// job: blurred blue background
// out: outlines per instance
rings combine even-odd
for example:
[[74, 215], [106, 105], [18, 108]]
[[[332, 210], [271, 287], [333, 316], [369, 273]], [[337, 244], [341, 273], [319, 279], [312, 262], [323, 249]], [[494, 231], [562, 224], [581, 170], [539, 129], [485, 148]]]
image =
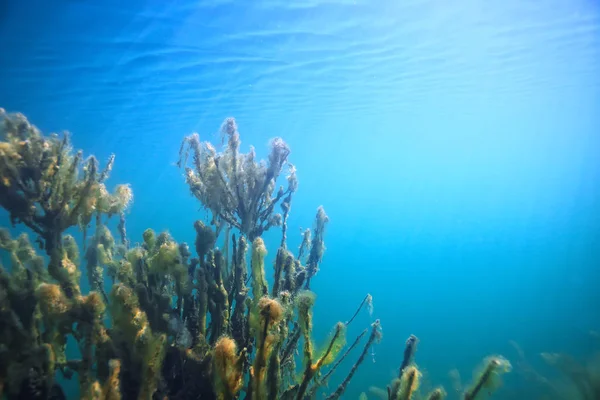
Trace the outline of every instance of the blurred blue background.
[[[316, 341], [322, 342], [337, 320], [346, 321], [367, 292], [374, 296], [374, 314], [362, 313], [352, 335], [380, 317], [385, 337], [351, 383], [346, 398], [356, 398], [371, 385], [385, 387], [400, 364], [404, 340], [412, 333], [421, 339], [416, 361], [432, 383], [441, 383], [452, 393], [448, 372], [457, 367], [465, 381], [484, 355], [501, 353], [516, 365], [516, 353], [509, 340], [517, 341], [535, 364], [541, 351], [564, 351], [584, 356], [594, 347], [589, 331], [600, 330], [600, 4], [594, 0], [569, 0], [484, 2], [474, 0], [276, 1], [171, 1], [0, 0], [0, 108], [22, 112], [44, 132], [69, 130], [75, 146], [106, 160], [111, 152], [117, 153], [110, 185], [130, 181], [136, 197], [127, 222], [131, 241], [140, 241], [144, 228], [168, 229], [177, 240], [194, 242], [193, 220], [204, 217], [175, 164], [181, 139], [196, 130], [204, 140], [220, 143], [218, 129], [225, 116], [237, 118], [245, 151], [252, 143], [260, 156], [266, 156], [270, 137], [281, 136], [290, 144], [300, 183], [289, 222], [291, 247], [300, 244], [300, 229], [311, 226], [317, 207], [323, 204], [331, 220], [326, 236], [327, 253], [313, 287], [318, 295], [315, 316]], [[500, 398], [516, 398], [530, 390], [518, 374], [510, 374]]]

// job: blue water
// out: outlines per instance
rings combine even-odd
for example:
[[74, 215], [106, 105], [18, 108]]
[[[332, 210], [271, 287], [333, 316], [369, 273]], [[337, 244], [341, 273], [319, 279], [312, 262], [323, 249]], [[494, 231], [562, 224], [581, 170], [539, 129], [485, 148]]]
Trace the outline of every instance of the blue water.
[[501, 1], [274, 1], [66, 1], [0, 0], [0, 108], [22, 112], [44, 132], [69, 130], [75, 147], [104, 159], [116, 152], [116, 164], [109, 183], [130, 182], [136, 199], [127, 219], [129, 238], [138, 242], [145, 227], [169, 231], [177, 240], [194, 242], [193, 220], [204, 217], [175, 164], [181, 139], [196, 130], [203, 140], [219, 143], [218, 127], [226, 116], [236, 117], [245, 151], [252, 143], [264, 158], [270, 137], [282, 136], [290, 146], [300, 182], [289, 222], [291, 247], [300, 244], [300, 228], [310, 227], [317, 207], [323, 204], [330, 218], [324, 260], [313, 286], [318, 296], [315, 311], [315, 337], [321, 343], [337, 320], [346, 321], [367, 292], [374, 296], [374, 314], [361, 313], [353, 335], [379, 317], [384, 337], [358, 372], [344, 398], [355, 399], [370, 386], [386, 387], [401, 362], [404, 340], [412, 333], [420, 338], [417, 362], [432, 384], [443, 384], [454, 399], [448, 372], [457, 367], [464, 382], [485, 355], [502, 354], [514, 364], [497, 399], [524, 398], [537, 390], [519, 374], [517, 353], [508, 341], [516, 340], [536, 367], [544, 369], [539, 352], [565, 352], [583, 356], [600, 347], [588, 333], [600, 329], [600, 4], [595, 0]]

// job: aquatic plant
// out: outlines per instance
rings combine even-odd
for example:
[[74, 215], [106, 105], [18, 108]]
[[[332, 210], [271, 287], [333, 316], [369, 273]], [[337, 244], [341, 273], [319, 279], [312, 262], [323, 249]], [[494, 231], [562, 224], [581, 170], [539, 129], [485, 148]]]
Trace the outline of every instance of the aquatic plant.
[[464, 400], [474, 400], [483, 398], [500, 386], [500, 379], [501, 375], [510, 371], [512, 367], [508, 360], [500, 356], [492, 356], [485, 359], [481, 368], [473, 383], [466, 391], [464, 395]]
[[[595, 352], [585, 359], [580, 360], [568, 354], [547, 352], [541, 353], [541, 359], [548, 365], [554, 368], [561, 375], [549, 377], [545, 376], [534, 368], [525, 357], [525, 353], [515, 341], [510, 341], [518, 355], [517, 370], [529, 385], [530, 390], [535, 390], [541, 398], [584, 400], [594, 400], [600, 398], [600, 352]], [[593, 337], [597, 335], [594, 331], [589, 333]]]
[[[387, 386], [387, 391], [373, 386], [369, 388], [369, 392], [380, 399], [395, 400], [408, 400], [415, 399], [440, 400], [446, 398], [446, 392], [443, 387], [438, 387], [432, 390], [424, 397], [418, 392], [421, 385], [422, 373], [414, 363], [415, 355], [419, 341], [415, 335], [410, 335], [405, 344], [403, 355], [399, 370], [398, 376]], [[485, 359], [481, 370], [477, 373], [473, 383], [463, 393], [461, 397], [465, 400], [471, 400], [485, 398], [491, 394], [500, 384], [500, 376], [505, 373], [510, 371], [511, 365], [507, 360], [500, 356], [493, 356]]]
[[132, 201], [132, 191], [128, 185], [118, 185], [113, 194], [109, 194], [104, 184], [109, 175], [114, 163], [114, 156], [111, 156], [104, 170], [100, 171], [97, 160], [92, 156], [84, 160], [82, 152], [72, 153], [68, 134], [45, 136], [21, 114], [8, 114], [0, 108], [0, 206], [8, 211], [12, 224], [23, 223], [39, 236], [37, 240], [43, 247], [50, 258], [48, 270], [53, 278], [58, 281], [69, 298], [79, 296], [77, 283], [79, 272], [76, 265], [77, 261], [68, 257], [63, 234], [69, 227], [77, 225], [85, 230], [93, 216], [120, 214]]
[[556, 390], [562, 399], [592, 400], [600, 399], [600, 353], [594, 355], [588, 360], [584, 362], [578, 361], [570, 355], [555, 353], [542, 353], [542, 358], [550, 365], [558, 369], [569, 382], [571, 384], [563, 385]]
[[[228, 140], [225, 152], [219, 154], [210, 142], [200, 142], [198, 134], [193, 134], [185, 138], [181, 146], [178, 165], [185, 168], [186, 180], [192, 193], [213, 215], [212, 224], [220, 228], [224, 222], [236, 228], [251, 241], [273, 226], [285, 225], [292, 197], [298, 185], [294, 166], [290, 164], [286, 190], [281, 185], [275, 193], [277, 180], [287, 162], [290, 150], [287, 144], [280, 138], [276, 138], [271, 141], [271, 150], [267, 162], [257, 162], [254, 147], [246, 154], [240, 152], [241, 141], [236, 121], [232, 118], [227, 118], [221, 126], [221, 135]], [[280, 201], [284, 215], [274, 213], [274, 208]], [[186, 166], [190, 152], [192, 155], [193, 167]]]
[[[10, 268], [0, 268], [0, 398], [58, 399], [66, 396], [54, 378], [58, 371], [67, 379], [77, 378], [81, 399], [201, 398], [206, 399], [301, 399], [313, 397], [368, 332], [367, 328], [346, 348], [347, 329], [359, 311], [373, 301], [368, 294], [348, 322], [336, 324], [322, 351], [313, 349], [312, 314], [315, 294], [309, 291], [309, 283], [318, 270], [324, 253], [324, 233], [328, 219], [322, 206], [317, 209], [314, 229], [305, 231], [297, 256], [286, 249], [287, 218], [298, 183], [291, 165], [286, 188], [274, 193], [276, 181], [288, 159], [289, 147], [280, 139], [274, 140], [268, 162], [256, 162], [254, 153], [239, 154], [239, 135], [234, 119], [227, 119], [221, 128], [228, 142], [223, 154], [193, 135], [183, 140], [180, 165], [185, 165], [188, 152], [193, 154], [194, 168], [186, 168], [186, 180], [192, 192], [213, 215], [211, 227], [198, 220], [189, 226], [196, 231], [195, 256], [187, 244], [178, 242], [169, 234], [145, 230], [140, 245], [129, 248], [123, 214], [133, 196], [128, 185], [119, 185], [111, 195], [104, 186], [115, 159], [111, 157], [105, 170], [99, 171], [97, 161], [72, 150], [67, 134], [45, 136], [22, 115], [0, 111], [0, 206], [7, 211], [13, 223], [28, 226], [49, 258], [38, 255], [25, 233], [14, 240], [6, 230], [0, 230], [0, 249], [8, 254]], [[272, 227], [281, 226], [282, 238], [277, 247], [271, 288], [267, 282], [265, 259], [268, 247], [260, 235]], [[376, 321], [359, 357], [340, 386], [329, 398], [340, 398], [373, 343], [380, 338], [380, 322]], [[71, 226], [79, 226], [84, 233], [85, 254], [82, 258], [75, 238], [64, 233]], [[118, 244], [104, 220], [115, 214], [121, 215], [118, 230], [121, 240]], [[69, 336], [78, 344], [79, 357], [68, 357], [66, 347]], [[92, 291], [85, 296], [80, 289], [81, 270], [85, 272]], [[302, 347], [303, 367], [297, 372], [296, 354]], [[93, 225], [94, 235], [88, 239], [84, 232]], [[274, 212], [279, 203], [283, 215]]]

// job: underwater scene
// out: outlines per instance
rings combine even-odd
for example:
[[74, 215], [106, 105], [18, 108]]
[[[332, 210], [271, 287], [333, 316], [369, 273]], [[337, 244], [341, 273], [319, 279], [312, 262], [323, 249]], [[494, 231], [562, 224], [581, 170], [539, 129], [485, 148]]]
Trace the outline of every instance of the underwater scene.
[[250, 0], [0, 0], [0, 400], [49, 399], [390, 400], [600, 400], [600, 2], [593, 0], [502, 1], [458, 0]]

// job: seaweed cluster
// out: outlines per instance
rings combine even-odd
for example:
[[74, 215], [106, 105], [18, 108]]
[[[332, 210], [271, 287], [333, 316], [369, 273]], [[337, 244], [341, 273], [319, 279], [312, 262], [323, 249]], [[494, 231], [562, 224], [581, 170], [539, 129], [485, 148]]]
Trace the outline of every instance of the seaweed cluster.
[[546, 363], [558, 369], [559, 371], [567, 381], [557, 382], [552, 387], [560, 399], [595, 400], [600, 399], [600, 354], [596, 353], [588, 360], [581, 362], [569, 355], [557, 353], [542, 353], [542, 357]]
[[[382, 400], [414, 400], [418, 399], [441, 400], [445, 398], [447, 394], [443, 387], [439, 386], [430, 391], [423, 397], [419, 391], [421, 384], [422, 373], [414, 361], [419, 339], [414, 335], [410, 335], [405, 344], [402, 360], [397, 377], [395, 377], [385, 390], [375, 387], [370, 388], [371, 393]], [[512, 369], [510, 362], [501, 356], [491, 356], [486, 358], [476, 374], [473, 382], [464, 390], [460, 387], [456, 388], [458, 392], [462, 392], [460, 396], [463, 400], [478, 400], [485, 399], [501, 385], [501, 376]], [[367, 398], [365, 393], [363, 398]]]
[[[568, 399], [579, 400], [595, 400], [600, 399], [600, 352], [591, 350], [585, 360], [580, 360], [568, 354], [544, 352], [540, 354], [540, 359], [555, 370], [560, 375], [548, 377], [536, 370], [527, 359], [523, 350], [516, 342], [511, 341], [511, 345], [515, 348], [518, 356], [516, 366], [520, 376], [526, 383], [530, 391], [534, 391], [539, 399], [553, 399], [564, 400]], [[589, 335], [597, 340], [597, 333], [592, 331]]]
[[[125, 229], [125, 212], [134, 198], [129, 185], [118, 185], [112, 194], [105, 187], [115, 160], [113, 155], [101, 170], [96, 159], [73, 151], [67, 134], [45, 136], [21, 114], [9, 114], [0, 108], [0, 205], [9, 214], [12, 225], [26, 225], [36, 238], [32, 245], [27, 234], [12, 238], [7, 229], [0, 229], [0, 245], [10, 265], [0, 268], [0, 399], [65, 399], [64, 379], [78, 382], [81, 399], [313, 399], [346, 357], [368, 336], [357, 359], [338, 388], [328, 398], [340, 398], [371, 347], [382, 336], [379, 320], [359, 334], [350, 346], [346, 346], [346, 330], [360, 310], [373, 302], [368, 294], [349, 321], [336, 324], [320, 352], [313, 346], [313, 306], [316, 298], [309, 285], [319, 269], [325, 248], [323, 238], [329, 220], [322, 206], [318, 208], [313, 229], [306, 231], [296, 255], [286, 245], [287, 219], [298, 184], [294, 167], [288, 163], [289, 149], [282, 139], [274, 139], [268, 161], [256, 161], [254, 151], [240, 153], [240, 138], [234, 119], [226, 119], [221, 130], [227, 142], [222, 153], [193, 135], [183, 139], [179, 163], [191, 192], [213, 216], [209, 223], [198, 220], [189, 226], [197, 233], [193, 249], [164, 232], [144, 231], [139, 245], [131, 247]], [[265, 265], [267, 250], [262, 234], [275, 227], [282, 229], [269, 286]], [[82, 230], [84, 251], [80, 252], [77, 240], [66, 231], [73, 226]], [[119, 216], [118, 241], [107, 225], [108, 218]], [[79, 284], [83, 270], [92, 291], [84, 295]], [[289, 170], [285, 187], [275, 187], [286, 164]], [[76, 351], [67, 351], [67, 342], [76, 342]]]

